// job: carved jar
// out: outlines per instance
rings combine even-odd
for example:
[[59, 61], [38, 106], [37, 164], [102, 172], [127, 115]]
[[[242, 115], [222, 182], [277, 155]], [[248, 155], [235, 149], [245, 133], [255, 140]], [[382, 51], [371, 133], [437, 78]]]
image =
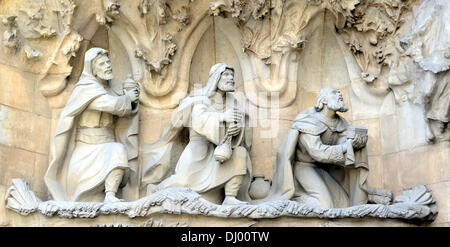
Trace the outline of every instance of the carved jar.
[[222, 163], [226, 161], [230, 158], [232, 154], [232, 150], [230, 140], [229, 142], [228, 140], [223, 143], [215, 148], [214, 155], [215, 159], [220, 162]]
[[258, 174], [259, 175], [254, 175], [252, 182], [249, 189], [249, 194], [251, 198], [255, 200], [265, 198], [268, 194], [271, 187], [272, 183], [270, 179], [266, 179], [264, 175]]

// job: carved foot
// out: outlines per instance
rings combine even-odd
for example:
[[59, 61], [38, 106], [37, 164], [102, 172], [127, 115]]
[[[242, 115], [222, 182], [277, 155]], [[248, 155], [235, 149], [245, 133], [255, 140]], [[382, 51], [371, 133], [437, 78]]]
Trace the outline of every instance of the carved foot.
[[115, 193], [109, 192], [107, 192], [104, 201], [106, 203], [123, 202], [125, 202], [125, 200], [124, 199], [120, 199], [115, 196]]
[[247, 202], [241, 201], [237, 199], [234, 197], [230, 196], [226, 196], [222, 204], [223, 205], [245, 205], [249, 204]]

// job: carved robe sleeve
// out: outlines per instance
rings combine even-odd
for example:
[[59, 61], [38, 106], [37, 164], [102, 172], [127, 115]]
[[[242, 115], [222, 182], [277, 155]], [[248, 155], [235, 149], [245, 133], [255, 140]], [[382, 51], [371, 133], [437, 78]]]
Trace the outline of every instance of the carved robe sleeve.
[[222, 120], [222, 115], [218, 112], [208, 111], [208, 107], [203, 104], [196, 104], [193, 108], [191, 116], [192, 120], [192, 128], [198, 133], [206, 138], [211, 142], [217, 145], [219, 144], [221, 135], [220, 134], [220, 128]]
[[319, 136], [303, 133], [300, 136], [300, 140], [303, 146], [311, 157], [318, 162], [322, 163], [333, 164], [339, 164], [344, 165], [345, 161], [345, 153], [347, 149], [346, 143], [337, 145], [327, 145], [323, 144]]
[[117, 116], [122, 117], [129, 114], [133, 112], [131, 101], [131, 100], [128, 95], [118, 96], [114, 96], [106, 94], [101, 96], [100, 96], [90, 103], [90, 104], [87, 109], [93, 110], [97, 110], [103, 112], [107, 112]]

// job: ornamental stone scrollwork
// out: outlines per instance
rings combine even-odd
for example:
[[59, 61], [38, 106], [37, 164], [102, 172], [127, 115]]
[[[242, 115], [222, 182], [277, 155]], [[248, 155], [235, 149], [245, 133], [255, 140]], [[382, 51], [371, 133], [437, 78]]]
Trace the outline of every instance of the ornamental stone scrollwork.
[[[296, 57], [297, 53], [304, 47], [305, 39], [299, 35], [293, 35], [290, 33], [284, 33], [288, 20], [286, 20], [290, 14], [281, 15], [281, 12], [288, 12], [292, 4], [288, 4], [289, 6], [285, 7], [284, 1], [258, 1], [212, 1], [209, 6], [211, 14], [215, 16], [222, 16], [226, 18], [231, 18], [239, 31], [240, 41], [239, 45], [235, 45], [235, 49], [240, 46], [242, 51], [234, 50], [237, 53], [244, 52], [247, 56], [244, 61], [241, 61], [243, 70], [244, 84], [246, 95], [253, 104], [264, 107], [271, 107], [269, 97], [279, 97], [280, 101], [276, 107], [286, 107], [295, 99], [297, 88], [297, 73], [293, 73], [298, 65]], [[256, 76], [257, 71], [263, 72]], [[222, 24], [223, 27], [230, 24]]]
[[449, 98], [450, 93], [449, 89], [450, 47], [449, 49], [450, 38], [447, 34], [450, 27], [447, 20], [449, 16], [450, 6], [449, 1], [437, 1], [432, 3], [426, 0], [415, 10], [414, 20], [413, 24], [409, 26], [409, 31], [405, 32], [394, 40], [393, 48], [395, 56], [391, 61], [389, 75], [387, 82], [394, 93], [395, 99], [397, 103], [408, 102], [424, 107], [424, 116], [426, 124], [426, 138], [428, 142], [433, 142], [448, 141], [450, 138], [450, 129], [448, 128], [450, 103]]
[[[297, 1], [293, 2], [279, 1], [211, 1], [210, 8], [210, 13], [215, 16], [222, 16], [232, 18], [240, 33], [242, 50], [250, 57], [248, 63], [257, 71], [271, 71], [266, 75], [261, 73], [257, 76], [251, 74], [247, 76], [251, 82], [244, 81], [246, 92], [251, 102], [264, 107], [271, 107], [256, 95], [266, 93], [267, 97], [277, 95], [280, 99], [279, 107], [288, 106], [296, 98], [296, 83], [298, 75], [292, 72], [298, 67], [298, 59], [302, 51], [309, 45], [308, 41], [317, 29], [311, 22], [317, 15], [329, 11], [334, 17], [334, 23], [338, 35], [347, 45], [351, 51], [361, 71], [360, 78], [370, 83], [378, 78], [383, 66], [388, 64], [386, 59], [390, 54], [387, 44], [396, 33], [403, 22], [403, 18], [409, 5], [403, 1], [385, 2], [375, 4], [370, 1], [353, 0], [349, 1]], [[243, 73], [251, 73], [249, 70]]]
[[14, 52], [19, 48], [20, 44], [17, 33], [17, 20], [16, 22], [17, 17], [16, 15], [13, 15], [9, 16], [4, 16], [2, 19], [2, 24], [8, 28], [4, 31], [2, 41], [3, 45], [9, 49], [13, 50]]
[[38, 74], [38, 88], [45, 97], [52, 97], [58, 95], [65, 89], [67, 82], [67, 77], [72, 73], [72, 67], [69, 63], [70, 59], [75, 56], [82, 38], [76, 31], [72, 30], [73, 13], [74, 13], [76, 6], [72, 0], [61, 0], [43, 5], [35, 2], [30, 2], [29, 4], [25, 1], [18, 3], [17, 12], [13, 15], [3, 17], [3, 23], [8, 29], [4, 31], [3, 40], [3, 44], [16, 55], [20, 54], [26, 59], [15, 59], [6, 61], [6, 63], [20, 68], [26, 71]]
[[26, 58], [30, 60], [35, 59], [36, 59], [42, 56], [42, 52], [33, 48], [28, 45], [26, 45], [25, 44], [24, 49], [26, 56]]
[[[198, 42], [211, 23], [205, 20], [208, 16], [207, 9], [207, 1], [194, 1], [188, 0], [176, 1], [152, 0], [128, 1], [126, 5], [116, 1], [115, 15], [108, 14], [108, 4], [104, 5], [104, 11], [97, 16], [106, 16], [99, 19], [100, 23], [108, 26], [110, 35], [110, 43], [122, 47], [127, 55], [126, 59], [132, 70], [132, 77], [142, 85], [142, 92], [140, 99], [143, 105], [158, 108], [174, 108], [187, 93], [190, 62]], [[183, 50], [182, 54], [177, 51]]]
[[41, 39], [52, 38], [56, 36], [56, 30], [50, 25], [45, 23], [44, 17], [48, 17], [43, 13], [45, 11], [45, 7], [41, 5], [39, 6], [34, 6], [32, 5], [20, 10], [27, 18], [26, 25], [26, 29], [24, 30], [25, 38], [28, 39]]
[[63, 218], [94, 218], [100, 215], [122, 214], [131, 218], [148, 216], [156, 213], [185, 214], [212, 216], [223, 218], [240, 218], [244, 217], [252, 219], [277, 218], [285, 216], [301, 218], [326, 218], [330, 219], [347, 218], [361, 218], [365, 217], [401, 219], [416, 221], [432, 221], [436, 216], [437, 212], [435, 204], [429, 191], [425, 186], [417, 186], [405, 191], [402, 195], [396, 197], [396, 203], [388, 205], [378, 204], [368, 204], [344, 208], [323, 208], [310, 206], [297, 202], [288, 200], [272, 201], [257, 205], [231, 205], [223, 206], [211, 203], [189, 188], [177, 187], [160, 191], [133, 202], [101, 203], [50, 201], [41, 202], [34, 194], [26, 183], [20, 180], [13, 180], [13, 184], [7, 192], [6, 197], [6, 204], [7, 208], [23, 215], [27, 215], [38, 212], [49, 217], [56, 216]]
[[396, 35], [399, 28], [404, 22], [404, 16], [409, 13], [409, 6], [407, 2], [398, 0], [394, 1], [381, 1], [376, 4], [371, 1], [363, 1], [358, 0], [354, 1], [328, 1], [329, 9], [337, 16], [336, 26], [341, 36], [352, 52], [363, 74], [362, 77], [366, 82], [372, 82], [379, 76], [384, 65], [389, 65], [385, 58], [391, 55], [389, 49], [386, 48], [392, 38]]

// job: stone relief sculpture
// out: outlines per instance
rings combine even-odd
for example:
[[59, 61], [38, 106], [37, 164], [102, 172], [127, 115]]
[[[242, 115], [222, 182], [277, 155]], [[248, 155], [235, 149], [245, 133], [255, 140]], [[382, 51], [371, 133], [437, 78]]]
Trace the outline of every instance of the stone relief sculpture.
[[[207, 85], [186, 97], [191, 59], [202, 36], [217, 21], [209, 15], [221, 15], [234, 20], [239, 31], [242, 51], [249, 61], [239, 61], [244, 74], [244, 92], [266, 92], [278, 94], [281, 98], [280, 108], [290, 105], [296, 98], [298, 79], [298, 58], [307, 48], [312, 31], [311, 20], [324, 11], [333, 13], [335, 31], [351, 51], [360, 70], [363, 87], [381, 92], [376, 96], [383, 99], [391, 88], [397, 100], [400, 85], [416, 103], [425, 108], [429, 141], [448, 141], [449, 86], [448, 79], [448, 43], [447, 20], [449, 5], [445, 0], [435, 1], [435, 5], [426, 0], [416, 10], [414, 18], [417, 22], [409, 34], [398, 38], [414, 1], [315, 0], [307, 1], [241, 1], [237, 0], [209, 1], [134, 0], [129, 3], [107, 0], [98, 4], [97, 22], [107, 27], [110, 47], [123, 49], [131, 68], [131, 76], [125, 85], [112, 78], [106, 50], [94, 48], [86, 52], [83, 72], [62, 113], [53, 138], [50, 156], [50, 164], [44, 179], [54, 200], [41, 201], [24, 181], [15, 178], [5, 195], [6, 207], [24, 215], [38, 212], [44, 215], [71, 218], [93, 218], [103, 214], [124, 214], [131, 218], [160, 213], [181, 213], [229, 218], [245, 217], [254, 219], [282, 217], [357, 218], [366, 217], [432, 220], [436, 219], [437, 209], [430, 189], [422, 185], [407, 189], [394, 198], [391, 191], [368, 188], [367, 128], [348, 125], [337, 113], [347, 110], [339, 90], [324, 87], [319, 94], [316, 106], [299, 113], [286, 137], [284, 144], [278, 152], [273, 180], [264, 184], [271, 193], [267, 196], [248, 196], [253, 167], [249, 155], [252, 137], [245, 112], [235, 102], [232, 95], [233, 68], [221, 62], [212, 67]], [[50, 3], [49, 8], [33, 7], [16, 15], [6, 15], [3, 19], [4, 36], [2, 42], [8, 52], [24, 51], [26, 65], [41, 73], [37, 89], [47, 98], [60, 95], [66, 88], [67, 77], [73, 71], [69, 60], [76, 55], [82, 41], [83, 27], [73, 28], [74, 11], [80, 1], [63, 0]], [[137, 174], [139, 103], [157, 109], [176, 108], [171, 121], [157, 142], [142, 146], [140, 178]], [[131, 183], [142, 186], [141, 198], [124, 201], [124, 190]], [[211, 194], [223, 196], [219, 202], [210, 200]], [[253, 100], [248, 99], [260, 107], [270, 107], [257, 100]], [[382, 77], [389, 68], [386, 86]], [[143, 95], [134, 80], [142, 84]], [[56, 45], [40, 44], [39, 39]], [[60, 25], [52, 25], [53, 17]]]
[[[147, 185], [147, 195], [164, 188], [181, 186], [188, 187], [199, 193], [204, 193], [224, 186], [225, 198], [222, 204], [245, 204], [235, 197], [248, 200], [249, 175], [251, 174], [251, 163], [247, 149], [251, 140], [250, 130], [245, 128], [245, 113], [238, 106], [236, 102], [230, 104], [225, 102], [235, 100], [230, 94], [227, 98], [228, 93], [234, 92], [234, 69], [224, 63], [218, 63], [211, 68], [207, 85], [203, 88], [195, 90], [186, 98], [180, 104], [173, 115], [171, 123], [163, 132], [159, 140], [155, 143], [143, 147], [143, 171], [142, 186]], [[189, 142], [178, 159], [172, 147], [174, 142], [178, 141], [177, 137], [185, 127], [189, 128]], [[175, 173], [167, 178], [172, 170], [170, 156], [175, 157], [176, 163]]]
[[15, 15], [10, 15], [12, 16], [3, 17], [2, 20], [3, 25], [7, 27], [9, 29], [4, 31], [3, 36], [2, 42], [5, 47], [14, 51], [14, 52], [19, 48], [20, 44], [17, 33], [17, 20], [16, 22], [17, 16]]
[[[55, 200], [43, 202], [31, 191], [28, 184], [18, 179], [13, 179], [13, 184], [6, 193], [6, 207], [23, 215], [39, 212], [47, 216], [94, 218], [101, 214], [124, 214], [131, 218], [159, 213], [183, 213], [230, 218], [246, 217], [253, 219], [282, 217], [359, 218], [364, 217], [395, 218], [424, 221], [434, 220], [437, 213], [436, 203], [426, 186], [416, 186], [395, 197], [391, 205], [391, 193], [367, 188], [368, 163], [365, 148], [367, 140], [367, 129], [349, 125], [336, 112], [348, 110], [339, 91], [331, 87], [326, 87], [319, 93], [315, 107], [306, 110], [298, 115], [279, 152], [276, 164], [277, 169], [269, 196], [260, 200], [252, 200], [248, 194], [250, 188], [251, 164], [247, 151], [251, 137], [248, 130], [244, 128], [244, 113], [237, 110], [234, 100], [228, 110], [223, 103], [225, 93], [233, 91], [234, 87], [232, 68], [223, 63], [216, 64], [211, 68], [209, 81], [205, 87], [194, 91], [184, 99], [174, 113], [170, 124], [164, 130], [158, 141], [143, 146], [142, 185], [146, 187], [148, 193], [143, 198], [129, 202], [120, 201], [114, 193], [120, 182], [126, 181], [124, 170], [129, 170], [126, 154], [129, 142], [124, 145], [112, 142], [112, 132], [101, 132], [105, 128], [89, 128], [76, 132], [83, 123], [111, 124], [98, 113], [88, 107], [107, 93], [105, 87], [99, 84], [97, 70], [90, 71], [91, 64], [95, 65], [100, 61], [107, 61], [104, 50], [95, 47], [86, 53], [85, 72], [61, 116], [51, 149], [53, 158], [45, 178], [50, 191]], [[138, 89], [134, 88], [116, 99], [118, 115], [133, 113], [132, 101], [137, 99]], [[205, 198], [206, 193], [224, 187], [226, 197], [221, 204], [216, 204]], [[181, 156], [176, 155], [183, 141], [183, 129], [189, 130], [189, 140], [187, 146], [182, 148]], [[71, 147], [70, 138], [76, 140], [74, 152], [63, 152]], [[103, 202], [99, 201], [104, 186], [107, 193]], [[370, 198], [378, 198], [379, 204], [367, 204]], [[82, 86], [97, 91], [82, 90]], [[111, 114], [104, 114], [108, 121]], [[81, 97], [80, 91], [87, 96]], [[75, 101], [77, 107], [71, 107]], [[95, 120], [90, 123], [83, 120]], [[107, 163], [112, 160], [119, 163]]]
[[86, 52], [83, 72], [80, 79], [75, 86], [74, 90], [59, 118], [51, 145], [51, 161], [45, 176], [45, 182], [54, 200], [69, 201], [99, 201], [103, 199], [108, 202], [114, 202], [119, 200], [116, 195], [120, 185], [125, 185], [132, 169], [129, 165], [129, 161], [137, 158], [137, 154], [138, 114], [138, 105], [139, 88], [137, 84], [131, 85], [131, 89], [125, 92], [122, 84], [114, 85], [111, 65], [107, 51], [100, 48], [92, 48]]
[[393, 90], [397, 98], [402, 98], [409, 99], [414, 103], [424, 106], [426, 125], [426, 137], [428, 142], [448, 141], [450, 138], [450, 131], [447, 126], [449, 121], [450, 102], [449, 75], [448, 71], [450, 67], [450, 38], [448, 34], [450, 29], [448, 22], [450, 9], [450, 3], [447, 1], [434, 1], [431, 3], [427, 0], [422, 3], [416, 11], [414, 24], [411, 28], [411, 31], [401, 36], [396, 41], [395, 50], [397, 55], [392, 64], [388, 82]]
[[346, 112], [348, 108], [343, 101], [342, 95], [337, 89], [330, 87], [324, 87], [318, 94], [315, 106], [307, 109], [297, 116], [285, 139], [284, 144], [277, 154], [277, 167], [273, 182], [274, 186], [268, 197], [271, 201], [275, 198], [295, 200], [310, 205], [318, 206], [324, 208], [337, 208], [366, 204], [368, 200], [368, 190], [366, 182], [369, 170], [367, 152], [364, 148], [368, 140], [366, 128], [351, 126], [336, 112]]

